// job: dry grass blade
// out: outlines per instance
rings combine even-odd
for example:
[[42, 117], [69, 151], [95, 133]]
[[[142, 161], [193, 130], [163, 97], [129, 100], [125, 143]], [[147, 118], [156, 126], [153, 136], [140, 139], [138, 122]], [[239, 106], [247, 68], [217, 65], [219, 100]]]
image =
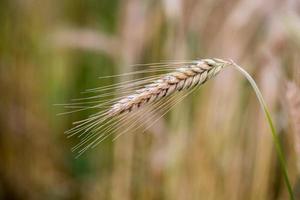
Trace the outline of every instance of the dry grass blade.
[[294, 137], [295, 151], [297, 155], [298, 161], [297, 159], [298, 171], [300, 174], [300, 90], [295, 83], [291, 82], [288, 82], [287, 87], [286, 95], [288, 107], [288, 109], [291, 121], [294, 134]]

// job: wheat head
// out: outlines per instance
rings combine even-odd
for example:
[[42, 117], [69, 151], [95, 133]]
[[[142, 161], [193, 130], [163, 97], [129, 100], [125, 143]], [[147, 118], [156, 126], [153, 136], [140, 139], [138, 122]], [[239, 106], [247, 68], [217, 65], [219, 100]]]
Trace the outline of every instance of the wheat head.
[[[93, 96], [88, 98], [76, 99], [80, 101], [78, 102], [63, 105], [67, 108], [73, 109], [70, 113], [89, 109], [100, 110], [100, 111], [90, 116], [86, 119], [74, 122], [75, 126], [66, 132], [69, 136], [77, 135], [81, 138], [80, 143], [72, 148], [73, 151], [78, 151], [80, 155], [88, 149], [92, 148], [114, 133], [118, 133], [117, 137], [122, 134], [136, 129], [141, 126], [141, 117], [145, 122], [147, 121], [153, 124], [157, 119], [146, 117], [146, 114], [153, 114], [156, 112], [162, 112], [161, 117], [193, 91], [198, 86], [215, 76], [226, 66], [232, 63], [221, 59], [214, 58], [212, 59], [204, 59], [192, 61], [181, 63], [174, 63], [160, 64], [153, 69], [142, 70], [141, 72], [153, 72], [169, 71], [161, 75], [149, 76], [144, 78], [102, 87], [89, 90], [91, 92], [99, 92], [104, 94]], [[183, 95], [180, 99], [176, 94], [181, 91]], [[140, 72], [135, 72], [128, 74], [130, 75], [140, 73]], [[89, 100], [96, 99], [93, 101]]]
[[135, 91], [133, 94], [126, 96], [114, 104], [108, 112], [107, 114], [112, 117], [121, 114], [130, 112], [136, 110], [142, 106], [159, 100], [172, 94], [178, 91], [187, 90], [197, 85], [200, 85], [204, 83], [209, 79], [217, 75], [223, 67], [225, 67], [228, 62], [220, 59], [203, 59], [194, 64], [175, 69], [175, 71], [165, 75], [160, 78], [152, 83], [145, 85], [144, 88]]

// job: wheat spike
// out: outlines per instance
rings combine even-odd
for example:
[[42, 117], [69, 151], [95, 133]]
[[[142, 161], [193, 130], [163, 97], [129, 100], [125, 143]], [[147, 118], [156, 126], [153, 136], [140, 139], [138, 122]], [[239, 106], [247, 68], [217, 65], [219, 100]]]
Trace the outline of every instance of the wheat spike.
[[177, 91], [186, 90], [198, 85], [205, 83], [209, 79], [217, 75], [220, 71], [228, 62], [220, 59], [202, 59], [195, 64], [182, 67], [175, 70], [175, 71], [165, 75], [159, 79], [150, 84], [145, 85], [144, 88], [137, 90], [131, 95], [125, 97], [114, 104], [108, 112], [108, 115], [112, 117], [121, 114], [133, 111], [137, 109], [146, 104], [158, 101], [163, 98], [172, 94]]
[[[142, 113], [150, 113], [161, 112], [166, 113], [186, 96], [192, 92], [198, 86], [204, 83], [211, 78], [215, 76], [226, 66], [231, 64], [231, 62], [214, 58], [212, 59], [205, 59], [193, 61], [173, 63], [153, 66], [154, 68], [141, 71], [133, 72], [134, 74], [165, 71], [169, 72], [162, 75], [149, 76], [139, 79], [93, 89], [87, 90], [89, 92], [102, 92], [103, 94], [81, 99], [73, 103], [68, 104], [64, 104], [65, 108], [74, 109], [68, 113], [76, 112], [91, 109], [100, 111], [90, 116], [86, 119], [74, 122], [75, 126], [66, 132], [70, 137], [76, 135], [81, 139], [80, 143], [73, 147], [71, 151], [78, 151], [80, 155], [90, 148], [92, 148], [104, 140], [112, 134], [118, 133], [118, 136], [129, 131], [129, 129], [135, 129], [141, 127], [141, 124], [135, 119], [139, 116], [143, 117]], [[180, 99], [175, 93], [179, 93], [181, 90], [183, 95]], [[109, 100], [104, 98], [117, 95]], [[147, 121], [155, 121], [155, 119], [144, 119]]]

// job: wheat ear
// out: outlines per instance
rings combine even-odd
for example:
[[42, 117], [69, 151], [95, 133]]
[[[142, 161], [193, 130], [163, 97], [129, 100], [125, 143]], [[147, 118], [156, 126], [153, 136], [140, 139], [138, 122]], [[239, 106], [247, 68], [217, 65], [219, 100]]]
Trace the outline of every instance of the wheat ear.
[[[171, 64], [159, 64], [155, 70], [147, 70], [142, 72], [157, 72], [159, 71], [174, 70], [169, 73], [158, 77], [157, 76], [136, 80], [124, 85], [119, 84], [88, 90], [94, 92], [98, 91], [102, 92], [117, 89], [121, 89], [120, 94], [125, 93], [126, 95], [113, 99], [104, 101], [100, 100], [89, 102], [66, 104], [65, 106], [72, 109], [76, 112], [88, 109], [104, 109], [104, 110], [90, 116], [86, 119], [73, 123], [77, 125], [65, 133], [72, 136], [80, 133], [79, 137], [82, 137], [81, 142], [71, 150], [76, 151], [81, 148], [78, 157], [88, 149], [94, 147], [104, 140], [114, 132], [121, 130], [120, 135], [128, 131], [128, 126], [133, 128], [138, 123], [135, 119], [142, 110], [145, 105], [150, 105], [154, 108], [146, 111], [157, 111], [162, 110], [165, 114], [175, 105], [182, 100], [182, 98], [174, 104], [172, 101], [176, 95], [171, 95], [180, 91], [187, 91], [183, 98], [189, 94], [196, 88], [192, 88], [201, 85], [211, 78], [215, 76], [226, 66], [233, 66], [246, 77], [253, 88], [260, 103], [261, 107], [264, 112], [272, 134], [286, 184], [290, 195], [290, 199], [294, 199], [294, 197], [288, 175], [283, 152], [270, 114], [261, 93], [252, 77], [242, 68], [231, 60], [229, 61], [213, 58], [215, 59], [205, 59], [188, 62], [189, 64], [179, 68], [172, 67]], [[114, 94], [114, 92], [83, 99], [82, 100], [103, 98]], [[97, 103], [93, 106], [89, 106], [90, 103]], [[163, 104], [162, 99], [166, 99]], [[170, 108], [165, 108], [170, 104]], [[102, 128], [103, 133], [99, 133]], [[126, 129], [122, 131], [123, 127]]]
[[111, 109], [109, 109], [107, 114], [112, 117], [124, 113], [130, 112], [135, 110], [146, 104], [158, 101], [163, 98], [168, 96], [178, 91], [185, 90], [189, 89], [197, 85], [200, 85], [204, 83], [209, 79], [215, 76], [219, 73], [221, 69], [225, 67], [228, 62], [220, 59], [201, 59], [196, 64], [190, 65], [175, 69], [175, 71], [170, 73], [163, 76], [159, 79], [152, 83], [145, 85], [144, 88], [137, 90], [131, 95], [126, 96], [111, 106]]
[[[132, 73], [137, 74], [147, 72], [168, 72], [163, 74], [130, 81], [88, 90], [88, 92], [101, 92], [102, 94], [86, 98], [76, 99], [80, 100], [69, 104], [63, 104], [67, 109], [73, 109], [65, 114], [91, 109], [100, 111], [85, 119], [73, 123], [76, 125], [65, 133], [70, 137], [76, 135], [81, 138], [80, 143], [73, 147], [71, 151], [78, 151], [80, 155], [88, 149], [92, 148], [114, 133], [122, 134], [131, 131], [141, 126], [138, 122], [137, 118], [143, 118], [142, 112], [144, 113], [153, 114], [157, 112], [162, 112], [166, 113], [174, 106], [195, 89], [195, 86], [201, 85], [211, 78], [215, 76], [226, 66], [231, 63], [220, 59], [214, 58], [212, 59], [204, 59], [184, 62], [164, 63], [159, 65], [155, 64], [147, 66], [147, 70], [138, 71]], [[183, 94], [183, 98], [179, 98], [175, 93], [179, 93]], [[150, 120], [155, 121], [155, 119], [145, 119], [145, 121]]]

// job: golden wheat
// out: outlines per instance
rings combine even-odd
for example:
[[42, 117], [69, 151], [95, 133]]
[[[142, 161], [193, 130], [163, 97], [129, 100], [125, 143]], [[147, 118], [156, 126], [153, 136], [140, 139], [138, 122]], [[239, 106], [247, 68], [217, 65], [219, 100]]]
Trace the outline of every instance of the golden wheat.
[[114, 104], [108, 112], [107, 114], [112, 117], [120, 114], [133, 111], [139, 108], [145, 104], [157, 101], [178, 91], [189, 89], [197, 85], [200, 85], [204, 83], [209, 79], [217, 75], [221, 69], [225, 66], [225, 61], [218, 59], [204, 59], [199, 61], [195, 64], [183, 67], [177, 69], [173, 72], [164, 76], [153, 83], [145, 85], [143, 89], [136, 90], [134, 94], [125, 97]]
[[[78, 151], [79, 155], [86, 151], [88, 148], [92, 148], [114, 133], [118, 133], [117, 137], [130, 130], [140, 128], [143, 124], [141, 119], [146, 113], [150, 115], [159, 112], [161, 116], [167, 113], [172, 107], [178, 103], [193, 91], [197, 86], [201, 85], [211, 78], [215, 76], [226, 66], [232, 63], [221, 59], [214, 58], [212, 59], [206, 59], [184, 62], [172, 62], [153, 64], [147, 65], [147, 69], [126, 74], [107, 77], [130, 76], [139, 74], [163, 72], [163, 74], [158, 74], [151, 76], [147, 75], [143, 78], [121, 82], [116, 84], [88, 90], [87, 92], [97, 93], [100, 92], [102, 94], [75, 100], [76, 102], [64, 105], [66, 108], [73, 109], [68, 113], [81, 111], [89, 109], [98, 110], [98, 112], [81, 121], [74, 122], [75, 126], [66, 132], [70, 136], [77, 135], [81, 139], [80, 143], [71, 150]], [[157, 119], [143, 117], [145, 120], [153, 124]], [[172, 94], [178, 93], [178, 96]], [[180, 97], [179, 92], [182, 96]]]

